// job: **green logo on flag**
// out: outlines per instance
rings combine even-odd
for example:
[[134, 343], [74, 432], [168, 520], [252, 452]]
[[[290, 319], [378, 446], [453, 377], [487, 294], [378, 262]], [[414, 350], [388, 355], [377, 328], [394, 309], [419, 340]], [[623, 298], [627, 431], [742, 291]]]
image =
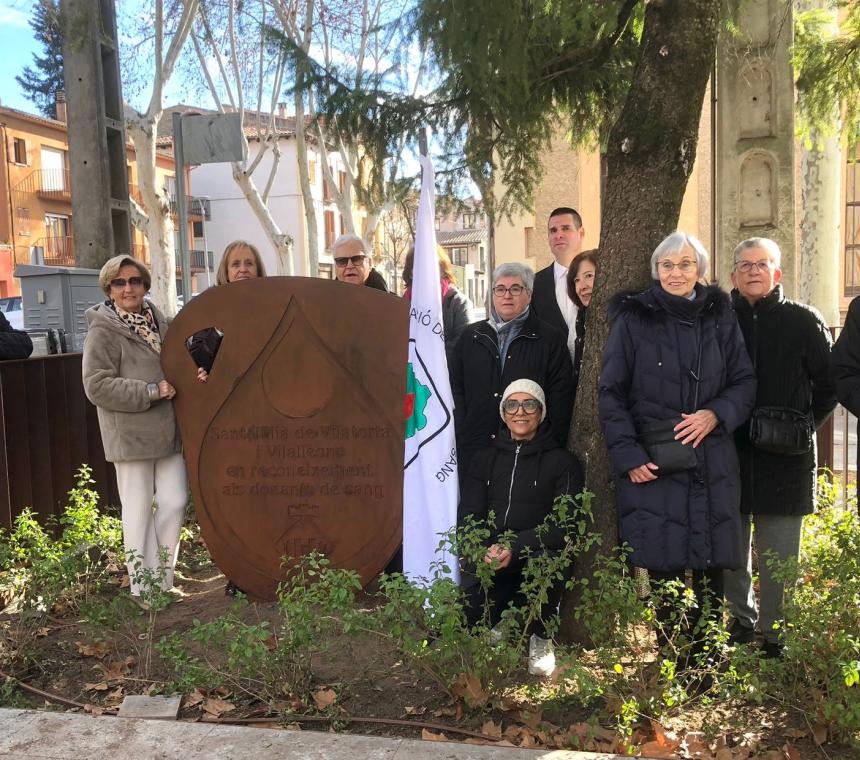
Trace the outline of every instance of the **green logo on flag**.
[[408, 439], [414, 436], [416, 432], [423, 429], [427, 424], [427, 418], [424, 413], [431, 394], [430, 389], [419, 381], [415, 375], [413, 364], [409, 361], [408, 366], [406, 397], [406, 438]]

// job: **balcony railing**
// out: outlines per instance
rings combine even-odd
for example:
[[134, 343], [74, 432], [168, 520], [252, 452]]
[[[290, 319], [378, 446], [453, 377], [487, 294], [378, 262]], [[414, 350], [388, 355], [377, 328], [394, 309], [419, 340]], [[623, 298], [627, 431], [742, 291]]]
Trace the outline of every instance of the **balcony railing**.
[[15, 187], [16, 191], [23, 193], [34, 193], [43, 198], [69, 202], [71, 198], [70, 174], [68, 170], [62, 169], [39, 169], [31, 172]]
[[[211, 221], [211, 199], [192, 196], [186, 196], [189, 217], [199, 220]], [[139, 186], [131, 184], [129, 186], [129, 195], [139, 204], [143, 207], [143, 201], [141, 192]], [[177, 203], [175, 195], [170, 195], [168, 200], [169, 204], [169, 211], [172, 216], [177, 216]]]
[[58, 237], [44, 237], [37, 240], [35, 245], [43, 248], [44, 254], [44, 264], [51, 266], [75, 266], [74, 245], [72, 236], [60, 236]]
[[[194, 250], [190, 250], [190, 263], [192, 272], [199, 272], [206, 271], [208, 261], [208, 270], [214, 270], [214, 256], [213, 251]], [[177, 277], [181, 276], [181, 257], [178, 250], [176, 254], [177, 263], [176, 270]]]

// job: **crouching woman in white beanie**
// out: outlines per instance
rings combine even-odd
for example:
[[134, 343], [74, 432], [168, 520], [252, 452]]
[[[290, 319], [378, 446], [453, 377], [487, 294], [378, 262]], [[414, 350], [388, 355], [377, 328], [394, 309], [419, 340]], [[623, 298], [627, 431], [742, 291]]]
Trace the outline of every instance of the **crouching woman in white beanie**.
[[[583, 486], [582, 468], [574, 455], [557, 445], [544, 424], [546, 409], [544, 392], [538, 384], [526, 378], [512, 382], [505, 390], [499, 407], [503, 425], [492, 446], [477, 452], [463, 481], [457, 524], [462, 527], [469, 515], [480, 520], [488, 520], [492, 511], [491, 536], [483, 561], [496, 567], [493, 585], [486, 595], [475, 575], [464, 569], [461, 582], [466, 598], [466, 615], [469, 625], [474, 625], [483, 617], [485, 600], [489, 605], [490, 626], [496, 626], [508, 605], [525, 606], [526, 600], [521, 591], [522, 575], [529, 553], [558, 550], [564, 547], [565, 537], [560, 529], [551, 529], [539, 538], [537, 528], [551, 512], [555, 499], [562, 495], [579, 493]], [[554, 653], [542, 622], [535, 620], [530, 630], [529, 672], [538, 675], [549, 675], [554, 668]], [[540, 617], [546, 618], [555, 613], [563, 590], [563, 582], [558, 582], [551, 590]], [[511, 530], [515, 537], [509, 548], [498, 542], [498, 537]]]

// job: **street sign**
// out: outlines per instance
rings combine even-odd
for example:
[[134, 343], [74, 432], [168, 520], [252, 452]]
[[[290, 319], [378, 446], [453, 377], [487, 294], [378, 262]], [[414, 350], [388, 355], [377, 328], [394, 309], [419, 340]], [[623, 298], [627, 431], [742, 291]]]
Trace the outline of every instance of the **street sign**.
[[240, 113], [228, 113], [226, 114], [204, 114], [182, 115], [182, 146], [184, 150], [184, 160], [186, 164], [198, 164], [242, 161], [245, 156], [246, 143], [243, 137]]

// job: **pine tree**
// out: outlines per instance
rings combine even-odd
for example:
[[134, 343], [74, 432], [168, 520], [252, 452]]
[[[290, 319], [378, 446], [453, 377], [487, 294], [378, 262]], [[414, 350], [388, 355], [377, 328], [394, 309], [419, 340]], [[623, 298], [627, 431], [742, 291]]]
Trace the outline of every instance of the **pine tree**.
[[34, 53], [33, 60], [34, 66], [25, 67], [20, 76], [16, 76], [16, 80], [27, 96], [36, 106], [40, 113], [47, 117], [56, 118], [55, 101], [55, 93], [64, 89], [64, 72], [59, 0], [37, 0], [33, 12], [30, 25], [44, 50], [44, 55]]

